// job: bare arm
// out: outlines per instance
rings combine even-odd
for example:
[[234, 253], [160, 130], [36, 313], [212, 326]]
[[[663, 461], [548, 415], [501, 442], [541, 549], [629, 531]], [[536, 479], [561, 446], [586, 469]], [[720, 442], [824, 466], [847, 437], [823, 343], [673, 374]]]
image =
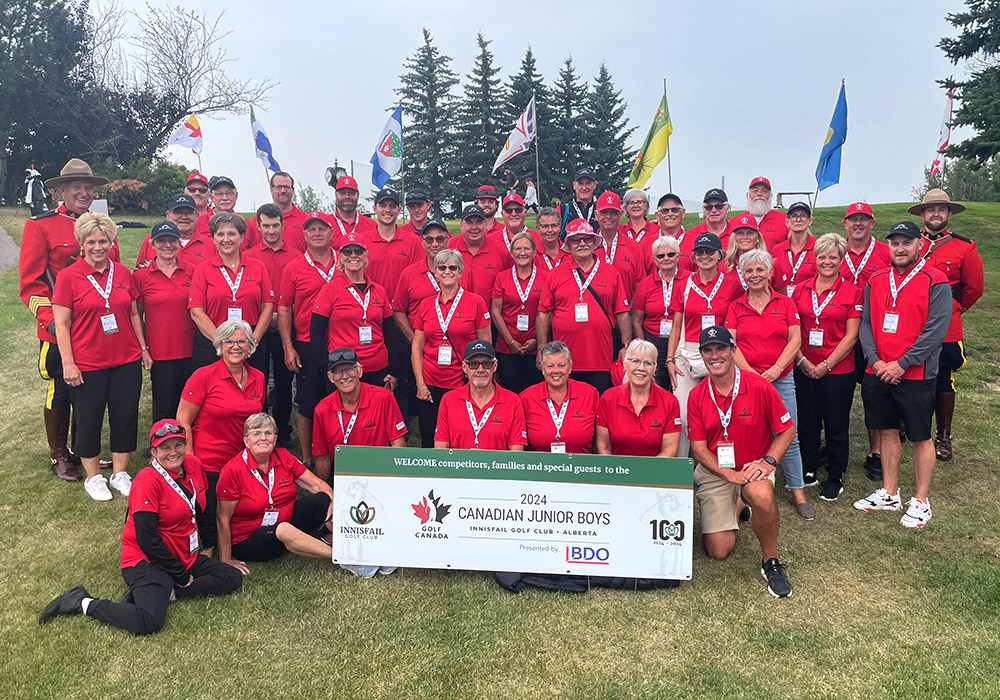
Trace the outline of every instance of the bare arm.
[[416, 397], [421, 400], [433, 402], [432, 396], [425, 382], [422, 367], [423, 356], [426, 344], [426, 337], [423, 331], [414, 331], [411, 347], [411, 363], [414, 373], [416, 392]]
[[193, 424], [200, 410], [200, 407], [182, 398], [179, 403], [176, 417], [178, 422], [184, 429], [187, 439], [185, 449], [185, 454], [193, 454]]
[[293, 307], [279, 305], [277, 313], [278, 315], [278, 330], [282, 343], [286, 367], [293, 373], [298, 373], [302, 366], [297, 352], [294, 347], [292, 335], [293, 331]]
[[206, 339], [213, 341], [216, 327], [212, 322], [206, 313], [204, 308], [200, 307], [194, 307], [189, 310], [191, 317], [197, 328]]
[[231, 519], [238, 501], [218, 499], [216, 515], [217, 541], [220, 561], [232, 565], [245, 575], [249, 574], [248, 568], [244, 562], [232, 558]]
[[516, 344], [502, 316], [502, 312], [503, 298], [493, 298], [491, 301], [490, 312], [491, 318], [496, 329], [499, 335], [511, 349], [517, 351], [520, 346]]
[[414, 331], [410, 323], [408, 318], [404, 312], [397, 311], [393, 311], [393, 319], [400, 331], [406, 339], [407, 343], [412, 343], [414, 334]]
[[597, 454], [610, 455], [612, 454], [609, 430], [607, 428], [600, 426], [596, 426], [595, 437], [595, 446]]
[[659, 457], [676, 457], [678, 450], [680, 438], [680, 432], [664, 433], [662, 437], [660, 450], [657, 455]]
[[266, 302], [261, 305], [260, 315], [257, 322], [254, 326], [254, 336], [259, 344], [264, 335], [269, 329], [274, 309], [274, 302]]
[[71, 308], [52, 303], [53, 321], [55, 328], [55, 332], [63, 366], [63, 379], [69, 386], [80, 386], [83, 382], [82, 374], [76, 365], [72, 349], [71, 340], [72, 312]]
[[139, 310], [137, 301], [133, 301], [131, 305], [130, 319], [140, 347], [141, 349], [142, 365], [144, 369], [149, 370], [153, 362], [146, 341], [144, 331], [143, 320]]
[[633, 337], [643, 337], [643, 331], [642, 324], [645, 317], [645, 313], [643, 309], [632, 307], [629, 313], [631, 321]]

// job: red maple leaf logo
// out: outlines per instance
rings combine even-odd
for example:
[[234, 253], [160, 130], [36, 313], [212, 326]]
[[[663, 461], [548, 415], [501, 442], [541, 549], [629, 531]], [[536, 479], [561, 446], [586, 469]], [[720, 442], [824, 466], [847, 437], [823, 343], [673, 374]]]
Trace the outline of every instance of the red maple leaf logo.
[[411, 504], [415, 516], [420, 520], [421, 524], [426, 524], [431, 518], [431, 509], [426, 496], [421, 501], [415, 504]]

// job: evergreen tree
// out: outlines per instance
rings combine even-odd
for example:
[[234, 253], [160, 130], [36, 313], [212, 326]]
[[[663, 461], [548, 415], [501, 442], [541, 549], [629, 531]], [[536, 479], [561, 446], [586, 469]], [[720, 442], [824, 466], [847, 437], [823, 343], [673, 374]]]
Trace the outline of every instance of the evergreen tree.
[[404, 119], [403, 140], [404, 146], [403, 173], [406, 181], [423, 183], [432, 199], [446, 211], [452, 211], [461, 197], [454, 183], [455, 129], [455, 96], [451, 91], [459, 82], [457, 75], [450, 68], [451, 57], [441, 54], [433, 42], [430, 32], [423, 28], [423, 43], [412, 57], [404, 63], [405, 73], [400, 77], [401, 87], [396, 90], [403, 107]]
[[506, 134], [504, 130], [500, 110], [504, 105], [504, 97], [499, 78], [500, 68], [494, 66], [494, 54], [489, 49], [490, 43], [480, 32], [477, 36], [477, 43], [480, 50], [465, 84], [458, 109], [458, 153], [455, 161], [456, 165], [455, 182], [463, 199], [471, 199], [479, 186], [485, 184], [496, 184], [497, 177], [491, 171], [495, 156], [503, 145]]
[[552, 124], [548, 136], [548, 142], [552, 144], [555, 158], [550, 165], [555, 182], [563, 186], [571, 181], [576, 169], [582, 165], [582, 154], [585, 138], [585, 131], [581, 116], [583, 111], [587, 93], [587, 86], [578, 76], [571, 57], [567, 57], [552, 90]]
[[552, 167], [559, 159], [554, 143], [547, 140], [551, 131], [552, 117], [550, 92], [537, 70], [535, 57], [529, 45], [522, 61], [519, 72], [512, 77], [507, 96], [504, 122], [500, 127], [505, 137], [515, 125], [534, 94], [536, 110], [537, 138], [526, 152], [515, 157], [509, 163], [521, 182], [518, 188], [523, 194], [525, 176], [534, 178], [535, 166], [535, 149], [540, 143], [540, 182], [536, 182], [539, 203], [546, 204], [552, 195], [561, 191], [565, 184], [555, 181]]
[[584, 106], [584, 125], [587, 145], [584, 154], [585, 163], [593, 167], [601, 190], [623, 192], [633, 164], [633, 153], [627, 148], [627, 141], [637, 127], [629, 127], [626, 115], [626, 105], [621, 96], [621, 92], [614, 87], [613, 78], [603, 61]]

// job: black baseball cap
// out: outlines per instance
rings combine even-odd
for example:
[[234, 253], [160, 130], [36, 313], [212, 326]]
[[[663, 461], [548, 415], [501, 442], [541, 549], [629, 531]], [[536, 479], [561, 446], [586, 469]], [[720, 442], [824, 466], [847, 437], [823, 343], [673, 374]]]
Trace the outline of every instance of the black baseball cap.
[[392, 189], [387, 188], [379, 190], [376, 195], [374, 201], [376, 205], [386, 200], [390, 200], [399, 205], [400, 201], [398, 193]]
[[338, 347], [328, 354], [328, 370], [333, 370], [336, 366], [346, 364], [352, 365], [360, 363], [357, 355], [352, 349], [344, 347]]
[[728, 202], [728, 198], [724, 190], [717, 188], [712, 188], [706, 192], [703, 199], [703, 203], [707, 203], [710, 199], [717, 199], [723, 202]]
[[405, 198], [405, 204], [425, 203], [431, 201], [426, 192], [422, 189], [415, 188], [407, 192]]
[[804, 210], [807, 216], [811, 216], [811, 209], [807, 203], [800, 201], [798, 201], [789, 206], [787, 210], [786, 215], [791, 213], [796, 210]]
[[181, 238], [178, 227], [174, 223], [167, 221], [163, 221], [153, 225], [150, 237], [150, 241], [154, 241], [160, 238], [169, 237]]
[[486, 216], [484, 211], [480, 206], [473, 204], [466, 207], [465, 208], [462, 213], [462, 221], [473, 217], [478, 217], [485, 220]]
[[593, 170], [587, 167], [582, 167], [577, 170], [574, 177], [574, 182], [580, 180], [584, 178], [588, 178], [596, 181], [596, 178], [594, 174]]
[[490, 341], [476, 339], [472, 341], [466, 346], [463, 357], [466, 361], [478, 355], [485, 355], [491, 358], [496, 358], [496, 354], [493, 346]]
[[911, 221], [905, 220], [893, 225], [886, 236], [887, 239], [895, 235], [902, 235], [911, 239], [915, 239], [920, 237], [920, 230], [916, 224]]
[[441, 230], [450, 236], [450, 231], [446, 225], [442, 220], [436, 219], [430, 219], [424, 226], [421, 230], [421, 236], [425, 233], [430, 229], [437, 228]]
[[699, 350], [709, 345], [718, 344], [731, 347], [735, 346], [735, 342], [730, 332], [724, 326], [714, 325], [701, 331], [699, 338]]
[[189, 208], [193, 210], [197, 210], [196, 204], [193, 198], [187, 194], [178, 194], [171, 197], [168, 203], [167, 211], [173, 211], [180, 208]]
[[657, 203], [658, 208], [668, 201], [674, 201], [683, 208], [683, 202], [679, 196], [673, 193], [667, 193], [660, 197]]
[[232, 179], [227, 176], [216, 176], [210, 179], [209, 186], [210, 190], [214, 190], [221, 186], [226, 185], [236, 189], [236, 186]]
[[694, 242], [692, 250], [707, 249], [714, 251], [722, 251], [723, 249], [721, 241], [717, 235], [710, 233], [705, 233], [698, 236]]

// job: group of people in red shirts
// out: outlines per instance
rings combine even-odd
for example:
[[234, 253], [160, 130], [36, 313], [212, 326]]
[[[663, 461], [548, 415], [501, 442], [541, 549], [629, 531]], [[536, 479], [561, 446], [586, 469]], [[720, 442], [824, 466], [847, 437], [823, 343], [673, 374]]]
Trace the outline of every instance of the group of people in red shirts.
[[[271, 176], [272, 199], [250, 222], [233, 212], [238, 194], [231, 178], [192, 175], [143, 244], [134, 273], [118, 261], [113, 222], [87, 212], [99, 179], [75, 159], [51, 183], [64, 191], [60, 208], [26, 224], [21, 257], [21, 295], [38, 320], [41, 371], [50, 384], [45, 416], [53, 471], [65, 481], [79, 480], [65, 434], [70, 404], [78, 426], [72, 445], [86, 471], [85, 490], [98, 501], [112, 498], [100, 461], [100, 429], [106, 409], [111, 427], [112, 487], [127, 496], [132, 485], [125, 468], [135, 444], [141, 368], [151, 371], [154, 424], [171, 421], [206, 482], [199, 544], [232, 564], [235, 531], [224, 524], [234, 511], [219, 476], [243, 450], [244, 488], [267, 494], [262, 529], [289, 520], [270, 504], [271, 490], [247, 455], [284, 455], [291, 443], [293, 382], [303, 468], [286, 476], [318, 493], [330, 481], [336, 444], [404, 446], [408, 417], [417, 417], [423, 447], [551, 451], [693, 458], [705, 549], [713, 557], [727, 556], [748, 513], [763, 553], [761, 572], [776, 597], [792, 594], [777, 552], [778, 514], [772, 487], [779, 462], [799, 516], [816, 517], [804, 494], [826, 472], [819, 497], [836, 501], [847, 469], [849, 414], [856, 383], [861, 383], [869, 440], [866, 473], [883, 486], [853, 505], [860, 510], [901, 510], [898, 473], [901, 431], [913, 442], [917, 487], [901, 523], [920, 528], [931, 518], [928, 492], [934, 460], [952, 458], [953, 372], [962, 367], [961, 316], [982, 294], [982, 265], [973, 242], [946, 229], [950, 217], [964, 208], [936, 189], [909, 210], [925, 223], [899, 222], [876, 241], [874, 213], [864, 201], [847, 207], [845, 233], [812, 238], [810, 205], [798, 201], [782, 214], [771, 207], [771, 183], [761, 176], [749, 183], [746, 212], [730, 217], [727, 193], [714, 187], [702, 199], [703, 223], [685, 231], [685, 205], [675, 193], [658, 198], [653, 222], [643, 190], [600, 193], [588, 168], [576, 172], [573, 202], [539, 210], [534, 231], [525, 227], [525, 204], [515, 192], [502, 197], [488, 184], [462, 212], [457, 236], [430, 214], [433, 202], [422, 190], [377, 192], [372, 219], [358, 212], [358, 184], [347, 175], [335, 184], [335, 212], [301, 212], [292, 203], [294, 180], [285, 172]], [[281, 547], [316, 556], [285, 531], [268, 533], [267, 553]], [[247, 428], [270, 395], [273, 427]], [[404, 204], [411, 222], [396, 225]], [[373, 576], [378, 566], [353, 571]], [[936, 411], [938, 436], [929, 434]], [[310, 533], [322, 525], [309, 516]]]

